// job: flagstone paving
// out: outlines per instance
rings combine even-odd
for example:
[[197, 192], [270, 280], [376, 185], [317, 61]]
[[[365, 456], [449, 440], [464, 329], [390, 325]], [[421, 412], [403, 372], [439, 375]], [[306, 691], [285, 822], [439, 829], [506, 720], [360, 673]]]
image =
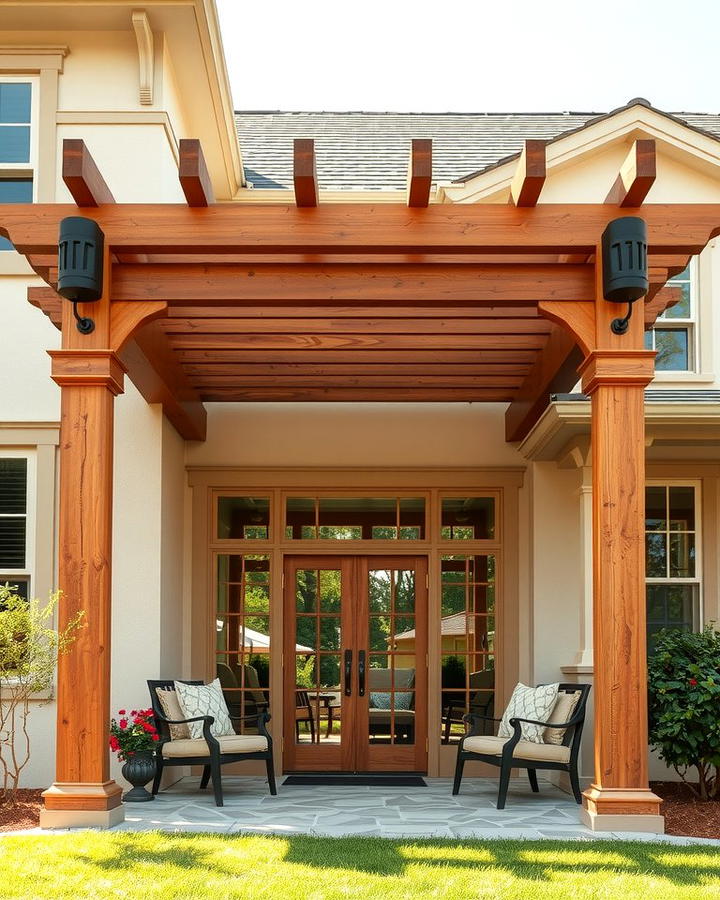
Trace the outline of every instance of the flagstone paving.
[[323, 836], [361, 835], [400, 838], [423, 837], [561, 839], [590, 840], [604, 838], [663, 840], [673, 843], [702, 843], [720, 845], [718, 841], [629, 833], [595, 834], [580, 823], [578, 807], [570, 796], [546, 781], [540, 780], [540, 794], [533, 794], [524, 779], [512, 779], [505, 811], [496, 810], [497, 782], [491, 779], [464, 779], [460, 795], [452, 797], [450, 779], [428, 778], [426, 787], [394, 788], [367, 786], [285, 786], [279, 779], [277, 796], [272, 798], [262, 777], [223, 777], [224, 807], [215, 807], [211, 789], [199, 790], [199, 778], [185, 777], [160, 793], [153, 802], [126, 805], [126, 820], [112, 831], [164, 830], [173, 832], [198, 831], [219, 833], [304, 834]]

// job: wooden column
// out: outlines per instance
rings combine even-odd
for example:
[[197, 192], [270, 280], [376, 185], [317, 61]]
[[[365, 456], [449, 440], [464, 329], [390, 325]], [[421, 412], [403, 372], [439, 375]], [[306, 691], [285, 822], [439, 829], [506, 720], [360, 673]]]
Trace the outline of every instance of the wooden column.
[[583, 391], [591, 397], [593, 560], [593, 632], [595, 704], [595, 777], [583, 800], [583, 820], [596, 830], [630, 830], [663, 832], [660, 799], [648, 787], [647, 664], [646, 654], [644, 389], [653, 379], [654, 353], [642, 348], [642, 310], [636, 310], [628, 335], [614, 336], [608, 326], [618, 307], [603, 300], [600, 290], [596, 304], [596, 348], [588, 353], [580, 369]]
[[124, 819], [120, 788], [109, 776], [111, 578], [114, 397], [123, 391], [124, 367], [112, 349], [110, 295], [111, 262], [107, 246], [104, 255], [104, 294], [99, 302], [80, 305], [79, 314], [93, 317], [96, 330], [85, 336], [76, 330], [70, 302], [62, 302], [62, 350], [51, 351], [53, 380], [61, 387], [59, 526], [59, 628], [63, 628], [80, 611], [83, 623], [69, 651], [58, 658], [56, 781], [45, 793], [40, 826], [49, 828], [85, 825], [110, 826]]

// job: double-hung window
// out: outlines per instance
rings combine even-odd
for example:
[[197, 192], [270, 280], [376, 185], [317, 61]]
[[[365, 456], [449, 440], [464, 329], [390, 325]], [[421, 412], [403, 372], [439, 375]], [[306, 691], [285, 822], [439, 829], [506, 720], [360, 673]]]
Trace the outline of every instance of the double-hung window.
[[[0, 203], [16, 203], [33, 202], [33, 160], [34, 152], [32, 122], [33, 110], [33, 83], [27, 80], [7, 78], [0, 81]], [[0, 236], [0, 250], [12, 250], [12, 244], [5, 238]]]
[[0, 455], [0, 583], [9, 583], [17, 586], [18, 592], [24, 596], [28, 595], [29, 589], [31, 557], [31, 531], [28, 520], [29, 500], [29, 460], [27, 456], [16, 454], [11, 451], [9, 455]]
[[701, 573], [699, 558], [699, 486], [689, 483], [654, 483], [646, 486], [646, 581], [648, 648], [652, 653], [654, 635], [663, 628], [693, 631], [700, 628], [700, 607]]
[[676, 295], [677, 302], [672, 305], [659, 317], [654, 326], [645, 336], [645, 347], [656, 351], [655, 368], [657, 372], [695, 372], [697, 367], [696, 358], [697, 275], [697, 259], [693, 258], [688, 266], [680, 273], [669, 280], [666, 287]]

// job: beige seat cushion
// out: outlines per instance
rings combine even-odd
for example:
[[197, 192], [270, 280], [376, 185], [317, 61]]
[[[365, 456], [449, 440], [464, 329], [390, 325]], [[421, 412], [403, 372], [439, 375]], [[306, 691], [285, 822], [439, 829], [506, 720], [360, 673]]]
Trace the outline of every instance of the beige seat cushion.
[[[226, 735], [217, 738], [222, 753], [236, 753], [266, 751], [268, 747], [266, 738], [261, 735]], [[205, 739], [191, 740], [173, 740], [165, 744], [162, 749], [164, 758], [195, 757], [209, 756], [209, 748]]]
[[[567, 722], [573, 715], [581, 695], [579, 691], [570, 693], [559, 691], [556, 702], [548, 721], [553, 724], [559, 724]], [[565, 729], [546, 728], [544, 731], [544, 742], [550, 744], [561, 745], [565, 734]]]
[[[513, 757], [541, 761], [548, 761], [566, 763], [570, 760], [570, 747], [524, 741], [520, 740], [514, 750]], [[501, 756], [503, 746], [509, 741], [506, 737], [488, 736], [476, 736], [466, 738], [462, 748], [467, 751], [489, 755]]]
[[[165, 690], [157, 687], [156, 693], [163, 712], [168, 719], [175, 720], [181, 720], [187, 718], [183, 712], [178, 699], [177, 694], [174, 690]], [[180, 725], [168, 725], [169, 728], [171, 740], [176, 740], [191, 739], [189, 725], [185, 723]]]

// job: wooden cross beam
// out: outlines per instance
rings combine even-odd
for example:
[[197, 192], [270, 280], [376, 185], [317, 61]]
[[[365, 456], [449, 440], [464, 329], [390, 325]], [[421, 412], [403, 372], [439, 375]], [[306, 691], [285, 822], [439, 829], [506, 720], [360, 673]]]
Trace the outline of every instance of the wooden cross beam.
[[203, 155], [200, 141], [196, 139], [180, 139], [179, 144], [179, 180], [187, 201], [187, 205], [191, 207], [207, 207], [214, 202], [214, 194], [211, 181]]
[[620, 169], [618, 176], [606, 199], [605, 203], [616, 204], [621, 207], [640, 207], [645, 199], [656, 178], [656, 148], [655, 141], [651, 139], [642, 139], [634, 142]]
[[78, 207], [97, 207], [103, 204], [114, 204], [115, 200], [109, 188], [103, 178], [83, 140], [79, 139], [65, 139], [63, 143], [62, 156], [62, 178]]
[[542, 140], [526, 140], [518, 161], [516, 171], [510, 187], [512, 201], [516, 207], [532, 207], [536, 205], [546, 178], [546, 142]]
[[408, 171], [407, 202], [408, 207], [424, 208], [428, 206], [432, 180], [432, 139], [412, 139]]
[[317, 207], [319, 195], [314, 144], [314, 139], [295, 139], [293, 151], [293, 178], [296, 203], [296, 207]]

